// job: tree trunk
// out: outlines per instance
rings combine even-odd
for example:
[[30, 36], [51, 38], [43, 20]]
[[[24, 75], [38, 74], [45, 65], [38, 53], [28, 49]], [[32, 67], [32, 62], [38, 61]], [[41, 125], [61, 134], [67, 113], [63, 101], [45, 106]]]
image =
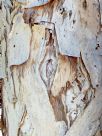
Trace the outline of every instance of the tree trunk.
[[0, 107], [2, 108], [2, 112], [0, 124], [3, 136], [102, 136], [102, 64], [102, 24], [101, 26], [102, 20], [101, 18], [102, 14], [102, 4], [101, 0], [35, 0], [0, 0], [0, 14], [1, 18], [0, 23], [0, 89], [1, 93], [0, 102]]

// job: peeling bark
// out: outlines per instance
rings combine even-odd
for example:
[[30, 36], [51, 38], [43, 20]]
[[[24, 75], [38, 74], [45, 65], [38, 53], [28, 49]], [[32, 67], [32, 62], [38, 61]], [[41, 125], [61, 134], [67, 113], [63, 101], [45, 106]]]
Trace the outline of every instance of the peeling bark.
[[101, 136], [102, 128], [102, 121], [101, 90], [100, 86], [102, 86], [102, 42], [101, 38], [102, 32], [101, 33], [102, 21], [102, 2], [98, 0], [59, 0], [20, 0], [15, 1], [5, 0], [0, 0], [0, 13], [1, 17], [0, 24], [0, 82], [2, 78], [4, 83], [0, 83], [0, 92], [2, 89], [2, 121], [0, 121], [0, 125], [4, 136], [83, 136]]

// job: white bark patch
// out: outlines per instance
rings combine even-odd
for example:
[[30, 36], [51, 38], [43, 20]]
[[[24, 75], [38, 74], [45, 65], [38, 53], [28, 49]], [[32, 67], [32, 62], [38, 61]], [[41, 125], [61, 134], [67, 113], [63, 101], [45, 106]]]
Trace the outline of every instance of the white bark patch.
[[19, 65], [23, 63], [28, 60], [29, 56], [30, 48], [31, 34], [31, 30], [29, 26], [30, 25], [25, 24], [22, 16], [22, 13], [18, 13], [20, 14], [16, 15], [13, 21], [13, 26], [11, 31], [9, 35], [9, 40], [8, 55], [9, 66], [14, 65]]
[[70, 56], [79, 57], [80, 55], [80, 37], [79, 33], [80, 35], [80, 31], [79, 18], [78, 7], [77, 4], [79, 3], [74, 1], [76, 0], [71, 1], [69, 0], [65, 0], [62, 6], [61, 4], [57, 9], [56, 6], [53, 12], [53, 16], [51, 21], [55, 24], [55, 25], [57, 36], [59, 47], [60, 52], [61, 54]]

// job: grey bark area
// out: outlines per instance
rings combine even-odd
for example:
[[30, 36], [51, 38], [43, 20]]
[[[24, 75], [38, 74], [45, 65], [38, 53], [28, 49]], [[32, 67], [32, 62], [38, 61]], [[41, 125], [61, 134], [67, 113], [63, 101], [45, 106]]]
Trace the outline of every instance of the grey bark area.
[[0, 121], [0, 127], [3, 136], [102, 136], [102, 4], [101, 0], [29, 0], [0, 0], [0, 76], [0, 106], [2, 110], [2, 113]]

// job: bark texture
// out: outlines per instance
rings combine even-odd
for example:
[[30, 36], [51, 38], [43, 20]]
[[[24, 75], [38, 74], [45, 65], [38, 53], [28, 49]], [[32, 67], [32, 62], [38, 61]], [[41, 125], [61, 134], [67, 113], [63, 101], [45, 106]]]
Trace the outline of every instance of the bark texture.
[[2, 103], [2, 118], [0, 124], [2, 130], [3, 136], [102, 136], [102, 62], [102, 4], [101, 0], [29, 0], [0, 0], [0, 18], [1, 16], [0, 25], [0, 80], [0, 88], [2, 96], [1, 105]]

